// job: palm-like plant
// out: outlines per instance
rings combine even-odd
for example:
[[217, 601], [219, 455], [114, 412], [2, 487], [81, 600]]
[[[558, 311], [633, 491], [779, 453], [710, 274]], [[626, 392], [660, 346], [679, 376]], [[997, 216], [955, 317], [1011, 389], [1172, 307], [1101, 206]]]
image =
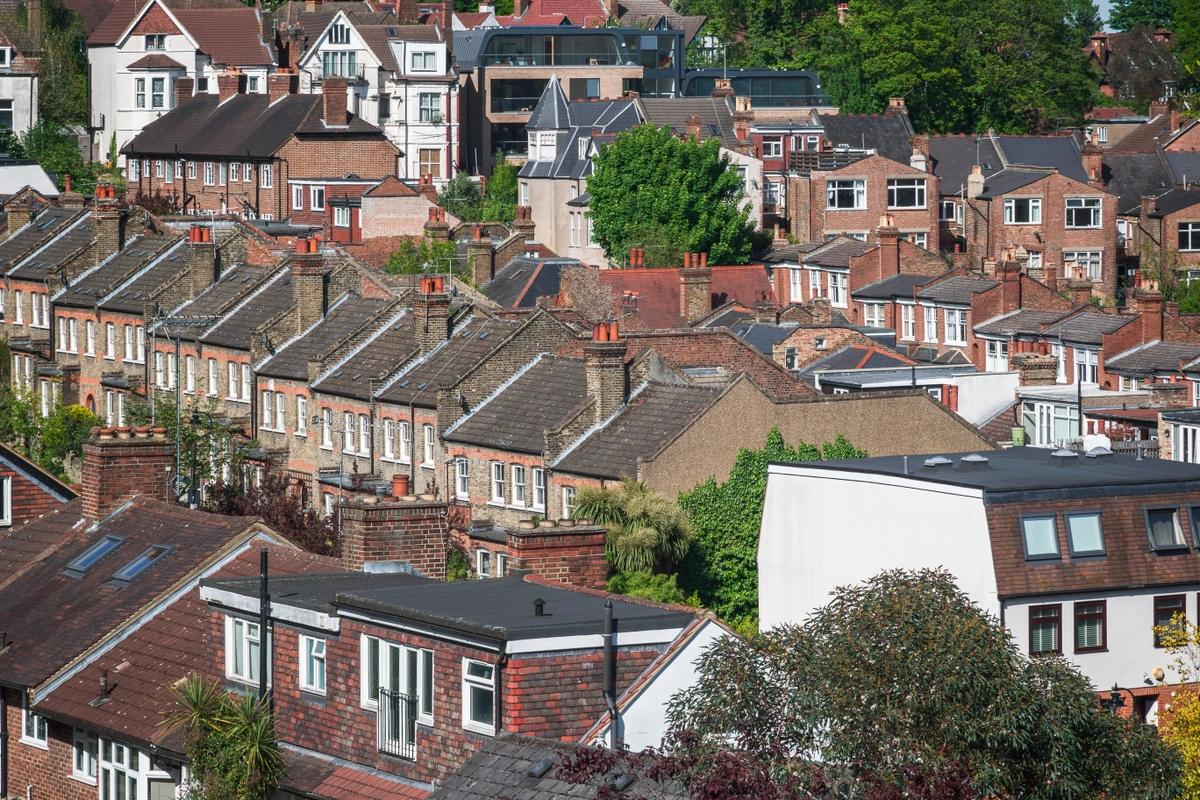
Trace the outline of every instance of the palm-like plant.
[[686, 555], [692, 534], [686, 515], [679, 507], [641, 482], [630, 478], [623, 478], [620, 483], [610, 488], [587, 488], [579, 491], [576, 506], [576, 516], [592, 520], [608, 529], [607, 556], [611, 566], [618, 572], [632, 572], [641, 571], [668, 572]]

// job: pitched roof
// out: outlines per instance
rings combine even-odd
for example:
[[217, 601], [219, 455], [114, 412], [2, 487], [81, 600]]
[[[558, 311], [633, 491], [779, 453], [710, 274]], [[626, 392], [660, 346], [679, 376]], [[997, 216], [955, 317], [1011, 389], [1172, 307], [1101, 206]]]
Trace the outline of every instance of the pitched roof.
[[114, 288], [112, 292], [99, 303], [100, 307], [107, 310], [140, 314], [145, 312], [153, 294], [188, 268], [188, 255], [182, 239], [178, 238], [168, 242], [161, 241], [172, 237], [145, 237], [148, 250], [157, 243], [161, 249], [148, 255], [149, 263], [129, 280]]
[[286, 793], [316, 800], [426, 800], [430, 791], [399, 776], [305, 751], [283, 742], [282, 752], [287, 769], [286, 776], [281, 780], [280, 787]]
[[511, 25], [524, 26], [557, 25], [568, 19], [574, 26], [585, 27], [594, 27], [605, 24], [607, 15], [604, 5], [598, 0], [531, 0], [524, 14], [513, 18]]
[[1189, 208], [1200, 203], [1200, 189], [1191, 189], [1187, 190], [1175, 188], [1159, 196], [1156, 201], [1154, 210], [1150, 215], [1159, 217]]
[[174, 59], [161, 53], [152, 53], [141, 58], [128, 65], [127, 69], [134, 70], [173, 70], [178, 69], [185, 70], [186, 66]]
[[565, 269], [579, 266], [581, 262], [575, 259], [547, 259], [518, 256], [502, 268], [480, 289], [486, 296], [504, 308], [533, 308], [540, 297], [556, 297], [560, 293], [562, 275]]
[[570, 114], [569, 105], [557, 76], [551, 76], [544, 87], [543, 91], [525, 127], [530, 130], [564, 130], [570, 126]]
[[323, 100], [320, 94], [291, 94], [272, 102], [266, 94], [239, 94], [222, 102], [217, 94], [198, 94], [143, 128], [141, 132], [122, 149], [124, 153], [184, 155], [190, 157], [215, 157], [263, 159], [271, 157], [295, 135], [384, 136], [378, 128], [351, 114], [345, 127], [327, 127], [321, 118]]
[[0, 243], [0, 272], [7, 273], [33, 250], [47, 242], [75, 221], [77, 216], [88, 213], [86, 211], [55, 206], [51, 206], [42, 211], [29, 223], [14, 231]]
[[991, 199], [1017, 190], [1053, 175], [1051, 171], [1043, 169], [1007, 168], [994, 174], [986, 179], [981, 197], [985, 199]]
[[1161, 142], [1169, 137], [1171, 133], [1170, 114], [1166, 113], [1153, 117], [1148, 121], [1138, 126], [1111, 147], [1108, 153], [1153, 153]]
[[[173, 686], [190, 673], [207, 673], [211, 666], [211, 653], [220, 643], [213, 641], [210, 610], [200, 598], [198, 589], [194, 589], [143, 623], [111, 650], [91, 662], [36, 705], [40, 712], [98, 729], [134, 742], [164, 748], [177, 753], [182, 753], [182, 731], [162, 724], [174, 703]], [[337, 559], [309, 554], [288, 545], [268, 545], [270, 575], [275, 576], [334, 571], [341, 566]], [[258, 574], [259, 547], [240, 554], [214, 574], [218, 578], [250, 577]], [[102, 676], [107, 676], [109, 690], [106, 701], [99, 703]]]
[[54, 236], [9, 271], [8, 275], [13, 278], [34, 281], [45, 281], [52, 273], [72, 259], [82, 255], [95, 239], [95, 226], [90, 214], [77, 216], [65, 227], [57, 228]]
[[570, 418], [587, 399], [587, 384], [583, 361], [578, 359], [541, 355], [521, 368], [491, 396], [446, 430], [443, 436], [444, 440], [463, 442], [507, 451], [541, 453], [545, 446], [544, 431], [556, 429]]
[[916, 288], [931, 281], [936, 280], [935, 276], [900, 273], [864, 286], [852, 292], [851, 297], [865, 299], [912, 299]]
[[252, 347], [252, 338], [255, 331], [262, 325], [293, 306], [292, 275], [290, 270], [283, 268], [232, 309], [198, 338], [205, 344], [249, 351]]
[[562, 90], [555, 92], [549, 91], [556, 82], [551, 81], [533, 113], [542, 119], [538, 124], [557, 131], [554, 160], [528, 160], [519, 171], [520, 177], [584, 178], [591, 174], [590, 151], [581, 155], [579, 143], [583, 138], [594, 139], [624, 131], [641, 123], [634, 101], [628, 99], [566, 103], [562, 108], [558, 108]]
[[735, 149], [742, 145], [735, 132], [732, 109], [723, 97], [705, 97], [639, 98], [637, 102], [645, 121], [653, 125], [669, 127], [676, 135], [688, 135], [688, 121], [693, 115], [700, 118], [700, 139], [718, 139], [726, 149]]
[[839, 235], [799, 257], [801, 263], [821, 266], [842, 267], [848, 267], [850, 259], [864, 254], [878, 246], [851, 237]]
[[1005, 336], [1038, 334], [1048, 325], [1063, 317], [1068, 312], [1032, 309], [1021, 309], [990, 319], [974, 326], [974, 330], [977, 334]]
[[1175, 183], [1181, 185], [1200, 185], [1200, 152], [1184, 152], [1162, 151], [1162, 155], [1170, 171]]
[[882, 156], [907, 165], [912, 152], [912, 137], [914, 132], [907, 114], [886, 114], [817, 114], [817, 120], [823, 129], [825, 138], [835, 147], [845, 145], [855, 149], [874, 149]]
[[[99, 6], [108, 3], [111, 9], [94, 27], [87, 40], [87, 46], [102, 46], [115, 44], [118, 38], [128, 27], [138, 12], [146, 6], [150, 0], [117, 0], [109, 4], [109, 0], [89, 0], [93, 4]], [[166, 0], [165, 4], [178, 16], [179, 12], [191, 9], [212, 9], [245, 10], [246, 6], [241, 0]], [[68, 5], [75, 6], [79, 4], [79, 0], [72, 0]], [[256, 22], [252, 30], [257, 31], [260, 27]]]
[[[727, 325], [734, 333], [764, 355], [771, 356], [774, 345], [782, 341], [795, 332], [798, 326], [794, 324], [773, 324], [756, 321], [752, 318], [736, 321], [731, 325]], [[714, 320], [712, 326], [720, 325], [720, 320]]]
[[930, 154], [933, 164], [933, 171], [940, 181], [940, 193], [946, 195], [965, 194], [968, 177], [974, 164], [979, 163], [985, 178], [1003, 169], [1004, 165], [991, 139], [981, 135], [930, 136]]
[[[179, 237], [151, 235], [137, 237], [129, 241], [123, 249], [115, 253], [98, 265], [84, 272], [53, 297], [55, 304], [74, 307], [94, 308], [133, 275], [148, 265], [154, 259], [182, 241]], [[173, 262], [175, 271], [179, 270], [179, 265]], [[176, 262], [180, 256], [176, 253]]]
[[1200, 356], [1200, 344], [1176, 342], [1155, 341], [1144, 344], [1105, 360], [1105, 370], [1119, 374], [1144, 375], [1159, 372], [1178, 372], [1183, 366]]
[[681, 15], [669, 5], [661, 0], [620, 0], [617, 7], [618, 18], [624, 25], [643, 27], [637, 23], [644, 23], [646, 27], [651, 27], [661, 19], [665, 19], [671, 29], [685, 31], [684, 43], [688, 44], [704, 24], [706, 17], [693, 15]]
[[894, 351], [886, 350], [876, 346], [861, 344], [850, 344], [806, 365], [801, 374], [807, 377], [818, 371], [835, 370], [849, 370], [882, 369], [896, 367], [912, 366], [916, 362]]
[[[617, 311], [625, 301], [622, 296], [628, 294], [644, 328], [671, 328], [686, 324], [680, 310], [681, 270], [670, 268], [637, 268], [632, 269], [606, 269], [599, 272], [600, 281], [615, 290]], [[774, 290], [762, 264], [711, 267], [711, 294], [710, 309], [718, 307], [730, 300], [737, 300], [745, 304], [752, 304], [764, 298], [774, 298]]]
[[721, 394], [720, 388], [652, 383], [639, 389], [617, 413], [569, 447], [552, 465], [556, 472], [615, 479], [624, 476], [637, 478], [639, 461], [657, 454], [711, 405]]
[[1137, 153], [1133, 154], [1107, 153], [1103, 158], [1107, 190], [1117, 196], [1117, 214], [1138, 214], [1142, 195], [1158, 196], [1170, 190], [1172, 186], [1170, 173], [1157, 153]]
[[969, 305], [974, 294], [984, 291], [998, 285], [997, 281], [980, 276], [962, 275], [955, 275], [936, 281], [917, 291], [917, 298], [924, 300], [956, 304]]
[[[241, 536], [255, 523], [249, 519], [216, 515], [137, 496], [94, 525], [81, 524], [81, 501], [75, 499], [56, 512], [9, 531], [0, 541], [0, 607], [5, 608], [5, 630], [12, 646], [0, 653], [0, 669], [9, 683], [34, 687], [128, 619]], [[116, 589], [109, 583], [116, 572], [153, 546], [166, 546], [171, 549], [142, 574]], [[64, 573], [69, 564], [107, 536], [123, 537], [117, 547], [76, 578]]]
[[421, 195], [418, 191], [393, 175], [389, 175], [374, 186], [363, 193], [363, 197], [415, 197]]
[[265, 377], [283, 378], [295, 380], [306, 380], [308, 376], [308, 362], [317, 359], [325, 352], [339, 345], [385, 304], [383, 300], [347, 295], [339, 299], [318, 323], [279, 346], [273, 355], [256, 368], [256, 372]]
[[1104, 334], [1116, 331], [1134, 319], [1132, 315], [1112, 314], [1085, 309], [1083, 311], [1073, 314], [1046, 328], [1043, 333], [1051, 337], [1058, 337], [1067, 342], [1100, 345]]
[[393, 315], [359, 346], [350, 352], [314, 382], [311, 388], [322, 393], [369, 400], [373, 389], [373, 382], [387, 375], [415, 356], [419, 348], [416, 338], [415, 317], [405, 309]]
[[1086, 183], [1089, 177], [1083, 165], [1078, 143], [1072, 135], [1049, 135], [1047, 136], [998, 136], [996, 140], [1007, 167], [1036, 167], [1056, 169], [1061, 175]]
[[195, 297], [182, 305], [176, 310], [178, 314], [194, 317], [211, 317], [223, 313], [262, 285], [269, 275], [276, 271], [278, 267], [241, 263], [237, 263], [223, 270], [219, 278]]

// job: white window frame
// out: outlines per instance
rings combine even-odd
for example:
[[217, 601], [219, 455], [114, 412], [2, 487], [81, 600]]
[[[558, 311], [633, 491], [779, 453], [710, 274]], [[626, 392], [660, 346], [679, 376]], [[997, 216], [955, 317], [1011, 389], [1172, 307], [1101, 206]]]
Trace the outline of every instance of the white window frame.
[[412, 429], [411, 424], [406, 421], [400, 421], [397, 427], [399, 461], [406, 464], [411, 463]]
[[834, 272], [828, 272], [828, 277], [830, 305], [837, 308], [848, 308], [848, 273]]
[[351, 210], [349, 206], [341, 205], [333, 206], [333, 223], [334, 227], [347, 228], [351, 227]]
[[395, 461], [395, 444], [394, 440], [395, 430], [395, 421], [389, 418], [382, 420], [382, 451], [381, 460]]
[[85, 320], [85, 355], [91, 357], [95, 357], [95, 342], [96, 324], [94, 320]]
[[301, 691], [314, 694], [325, 695], [327, 690], [327, 639], [300, 634], [298, 638], [298, 681]]
[[1101, 279], [1103, 271], [1103, 251], [1097, 250], [1063, 250], [1062, 257], [1064, 264], [1070, 260], [1078, 266], [1082, 266], [1085, 270], [1089, 280], [1097, 281]]
[[1009, 371], [1009, 353], [1010, 347], [1008, 340], [985, 340], [985, 372], [1004, 372]]
[[326, 194], [324, 186], [315, 186], [310, 186], [309, 194], [311, 210], [316, 211], [325, 211], [325, 196]]
[[[378, 685], [372, 693], [369, 667], [373, 664], [377, 681], [381, 681], [384, 675], [389, 674], [388, 661], [395, 658], [398, 667], [399, 683], [394, 689], [408, 693], [408, 683], [413, 683], [414, 677], [408, 669], [413, 653], [416, 657], [415, 693], [416, 705], [416, 723], [427, 726], [433, 726], [436, 710], [434, 703], [437, 693], [436, 681], [435, 654], [433, 650], [402, 645], [377, 637], [364, 634], [360, 636], [360, 707], [372, 711], [378, 711]], [[427, 682], [431, 691], [427, 695], [426, 686]]]
[[1073, 364], [1076, 382], [1089, 383], [1098, 384], [1098, 351], [1085, 348], [1073, 348]]
[[871, 327], [883, 328], [885, 315], [884, 310], [884, 304], [881, 302], [869, 302], [864, 304], [864, 324]]
[[[227, 615], [225, 619], [225, 674], [227, 679], [254, 686], [260, 685], [257, 673], [259, 659], [253, 648], [254, 642], [262, 647], [262, 638], [259, 623], [239, 617]], [[268, 670], [267, 680], [269, 685], [271, 681], [271, 659], [267, 658]], [[239, 654], [243, 669], [239, 671], [237, 665]], [[270, 634], [268, 630], [266, 646], [270, 647]], [[251, 628], [259, 632], [253, 636], [250, 635]]]
[[48, 739], [48, 723], [45, 717], [31, 711], [28, 693], [22, 693], [21, 729], [19, 743], [45, 750], [49, 750]]
[[[494, 665], [463, 657], [462, 662], [462, 681], [461, 685], [462, 705], [462, 725], [465, 730], [491, 736], [495, 736], [496, 728], [494, 720], [496, 705], [496, 671]], [[492, 694], [493, 722], [490, 726], [473, 720], [472, 713], [471, 688], [490, 690]], [[482, 666], [491, 671], [491, 680], [469, 674], [469, 667], [470, 663]]]
[[945, 345], [963, 346], [967, 344], [967, 325], [966, 321], [967, 311], [963, 309], [943, 308]]
[[426, 467], [430, 467], [434, 466], [435, 450], [435, 433], [434, 426], [429, 424], [423, 424], [423, 460], [421, 466]]
[[[275, 429], [280, 432], [286, 433], [286, 395], [281, 392], [275, 392]], [[270, 415], [270, 409], [266, 409], [265, 413]]]
[[518, 464], [511, 464], [510, 469], [511, 493], [511, 505], [515, 507], [524, 508], [528, 505], [527, 482], [527, 469], [524, 465]]
[[[866, 180], [859, 178], [853, 179], [832, 179], [827, 181], [826, 186], [827, 201], [826, 210], [833, 211], [865, 210], [867, 206], [866, 199]], [[847, 191], [852, 192], [853, 205], [834, 205], [834, 199], [842, 193]]]
[[96, 785], [98, 773], [99, 744], [97, 735], [74, 727], [72, 739], [72, 757], [71, 778], [90, 785]]
[[469, 460], [465, 457], [460, 457], [455, 458], [455, 498], [461, 500], [470, 500], [470, 495], [469, 491], [470, 487]]
[[[1098, 229], [1102, 226], [1103, 197], [1066, 197], [1064, 201], [1064, 228], [1071, 230], [1086, 229]], [[1090, 211], [1091, 222], [1087, 224], [1072, 224], [1073, 211], [1077, 212], [1084, 211]]]
[[237, 363], [230, 360], [227, 364], [227, 398], [232, 401], [239, 401], [240, 384], [238, 367]]
[[783, 144], [782, 137], [764, 137], [762, 141], [762, 158], [766, 159], [770, 158], [774, 159], [783, 157]]
[[296, 425], [295, 436], [303, 438], [307, 438], [307, 397], [299, 394], [296, 398]]
[[923, 342], [934, 343], [938, 342], [937, 335], [937, 307], [930, 305], [922, 305], [923, 313]]
[[503, 462], [492, 461], [489, 465], [489, 504], [494, 505], [504, 505], [506, 484], [505, 473], [505, 466]]
[[900, 332], [900, 338], [903, 340], [915, 340], [915, 305], [911, 304], [898, 304], [901, 319]]
[[[887, 180], [887, 209], [901, 209], [912, 210], [925, 209], [927, 205], [927, 181], [923, 178], [895, 178]], [[901, 191], [913, 191], [915, 204], [901, 204], [897, 203]]]
[[[1004, 225], [1039, 225], [1042, 221], [1042, 197], [1011, 197], [1005, 198], [1003, 207], [1004, 219]], [[1017, 220], [1017, 203], [1027, 204], [1026, 220]]]
[[115, 342], [116, 338], [115, 333], [115, 323], [105, 323], [105, 351], [104, 358], [108, 360], [115, 360]]
[[333, 438], [332, 434], [333, 426], [333, 409], [325, 407], [321, 409], [321, 449], [328, 450], [333, 450]]
[[304, 195], [303, 186], [299, 185], [293, 185], [292, 190], [292, 209], [296, 211], [301, 211], [304, 207]]
[[261, 164], [259, 168], [260, 178], [260, 188], [273, 188], [273, 165], [268, 163], [266, 164]]
[[477, 548], [476, 553], [476, 561], [475, 570], [477, 579], [483, 579], [491, 577], [491, 552], [484, 548]]
[[560, 495], [561, 505], [562, 519], [570, 520], [574, 518], [574, 506], [576, 495], [576, 487], [572, 486], [562, 486]]

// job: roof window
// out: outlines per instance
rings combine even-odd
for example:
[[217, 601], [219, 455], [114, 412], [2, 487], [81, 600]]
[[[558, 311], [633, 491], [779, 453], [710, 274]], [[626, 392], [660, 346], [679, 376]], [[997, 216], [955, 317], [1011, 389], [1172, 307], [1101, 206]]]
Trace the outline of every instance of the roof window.
[[1056, 519], [1053, 514], [1022, 516], [1020, 520], [1023, 544], [1026, 560], [1047, 560], [1060, 558], [1059, 553]]
[[171, 548], [159, 545], [150, 547], [118, 571], [112, 575], [112, 582], [123, 585], [127, 584], [150, 567], [169, 552]]
[[120, 545], [123, 539], [115, 536], [106, 536], [91, 546], [79, 556], [68, 564], [64, 570], [64, 574], [77, 578], [81, 577], [94, 565]]
[[1178, 508], [1144, 509], [1147, 529], [1152, 549], [1156, 551], [1185, 550], [1187, 546], [1184, 538]]

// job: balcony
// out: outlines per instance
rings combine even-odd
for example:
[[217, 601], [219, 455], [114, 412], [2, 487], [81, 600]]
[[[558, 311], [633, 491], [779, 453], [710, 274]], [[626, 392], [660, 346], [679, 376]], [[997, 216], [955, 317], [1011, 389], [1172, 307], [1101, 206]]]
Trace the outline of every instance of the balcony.
[[407, 760], [415, 760], [416, 698], [400, 692], [381, 687], [379, 693], [377, 720], [377, 745], [380, 752]]

